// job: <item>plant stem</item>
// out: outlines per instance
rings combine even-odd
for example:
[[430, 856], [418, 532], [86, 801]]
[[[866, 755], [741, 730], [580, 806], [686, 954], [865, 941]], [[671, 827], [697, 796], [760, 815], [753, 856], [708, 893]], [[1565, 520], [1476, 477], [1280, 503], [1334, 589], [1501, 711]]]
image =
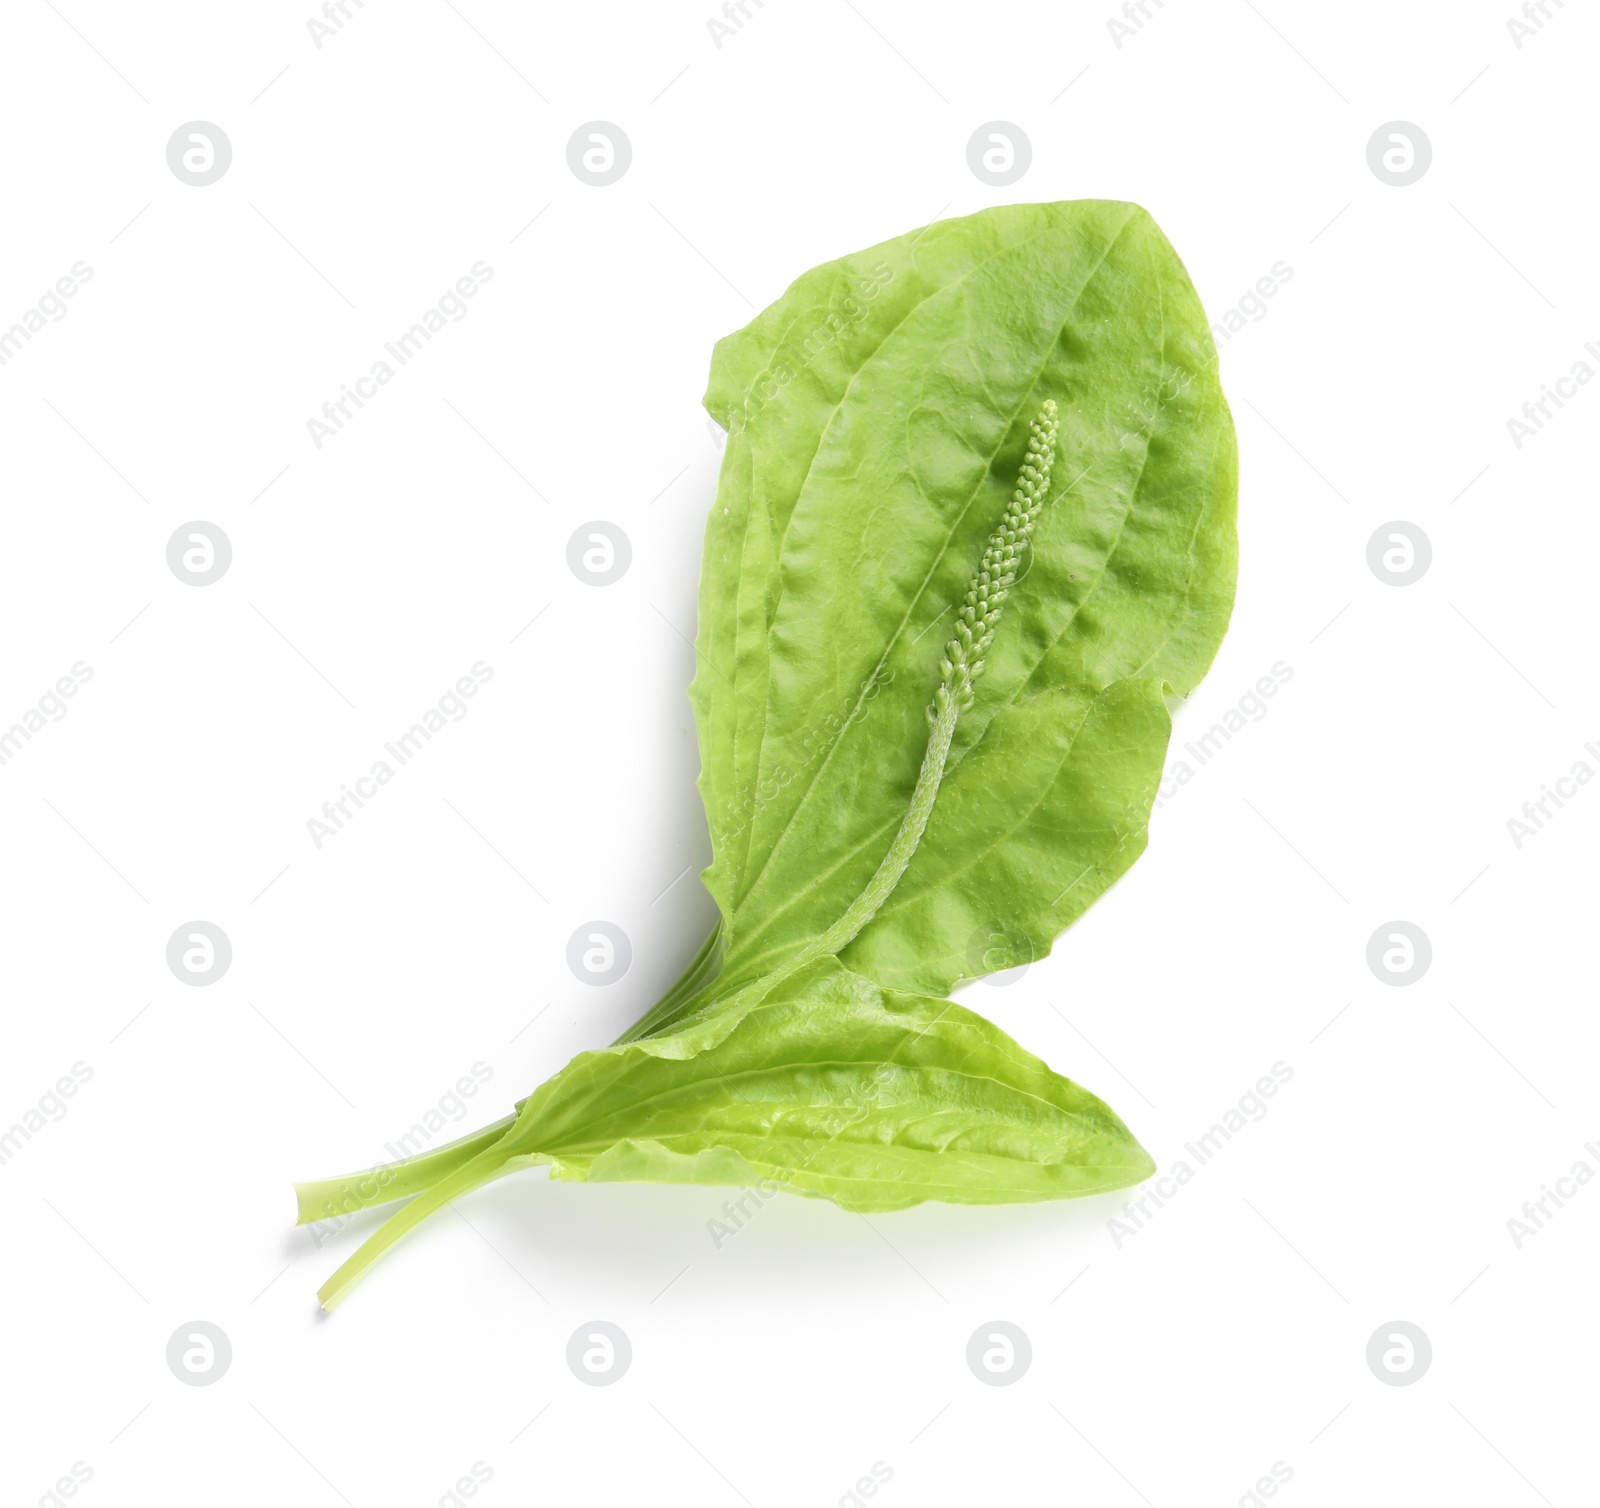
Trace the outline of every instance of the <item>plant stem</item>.
[[517, 1119], [514, 1113], [477, 1132], [430, 1151], [390, 1164], [382, 1164], [341, 1177], [295, 1184], [298, 1206], [297, 1225], [335, 1218], [413, 1195], [429, 1188], [498, 1141]]
[[769, 979], [783, 979], [819, 956], [836, 954], [846, 947], [873, 918], [892, 893], [908, 867], [929, 822], [945, 770], [949, 749], [962, 706], [952, 697], [935, 714], [925, 755], [914, 791], [894, 839], [867, 885], [839, 918]]
[[724, 941], [724, 923], [720, 922], [680, 978], [648, 1012], [613, 1042], [613, 1046], [622, 1045], [652, 1035], [664, 1025], [670, 1023], [683, 1006], [707, 987], [721, 970]]
[[[870, 880], [842, 915], [826, 930], [779, 967], [728, 995], [697, 1006], [690, 1000], [673, 1016], [664, 1016], [656, 1025], [657, 1032], [679, 1024], [713, 1006], [718, 1010], [732, 1009], [759, 991], [765, 995], [815, 959], [842, 951], [876, 915], [905, 873], [925, 831], [936, 800], [962, 704], [953, 697], [944, 701], [933, 717], [929, 741], [914, 792], [893, 841]], [[625, 1040], [648, 1034], [636, 1027]]]
[[351, 1285], [392, 1246], [420, 1222], [455, 1198], [510, 1171], [507, 1165], [516, 1154], [491, 1144], [392, 1215], [330, 1278], [317, 1293], [324, 1310], [331, 1310]]

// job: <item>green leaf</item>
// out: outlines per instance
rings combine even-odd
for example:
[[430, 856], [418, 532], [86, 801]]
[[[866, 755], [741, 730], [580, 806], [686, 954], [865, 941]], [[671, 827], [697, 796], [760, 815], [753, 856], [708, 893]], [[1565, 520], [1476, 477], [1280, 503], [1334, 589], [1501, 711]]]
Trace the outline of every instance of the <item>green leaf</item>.
[[1132, 205], [1089, 201], [1001, 208], [930, 227], [805, 273], [775, 305], [717, 347], [706, 406], [731, 432], [706, 541], [695, 701], [715, 859], [705, 878], [724, 915], [722, 994], [777, 967], [844, 911], [875, 871], [907, 806], [927, 740], [924, 716], [955, 606], [1015, 483], [1030, 420], [1046, 398], [1059, 404], [1061, 435], [1050, 500], [1037, 526], [1026, 573], [1013, 589], [974, 706], [960, 721], [930, 829], [893, 897], [842, 956], [883, 983], [940, 994], [986, 967], [972, 942], [1001, 927], [1010, 963], [1038, 956], [1140, 853], [1169, 730], [1161, 692], [1188, 693], [1211, 662], [1232, 609], [1236, 451], [1207, 321], [1178, 258], [1146, 212]]
[[758, 1000], [659, 1037], [581, 1055], [531, 1097], [499, 1149], [522, 1166], [548, 1162], [555, 1178], [741, 1185], [765, 1180], [860, 1211], [900, 1209], [928, 1200], [979, 1204], [1056, 1199], [1122, 1188], [1150, 1176], [1154, 1165], [1113, 1111], [1095, 1096], [1060, 1076], [995, 1026], [951, 1001], [891, 991], [824, 958]]
[[1115, 1113], [1093, 1094], [1060, 1076], [994, 1025], [951, 1001], [888, 990], [825, 956], [772, 987], [660, 1036], [580, 1054], [520, 1105], [515, 1120], [402, 1164], [300, 1186], [301, 1221], [389, 1202], [432, 1182], [367, 1239], [318, 1292], [330, 1310], [368, 1268], [429, 1215], [471, 1190], [520, 1169], [547, 1165], [555, 1178], [590, 1182], [639, 1181], [763, 1187], [830, 1199], [846, 1209], [868, 1213], [906, 1208], [925, 1201], [980, 1204], [1044, 1201], [1114, 1191], [1149, 1178], [1155, 1165]]

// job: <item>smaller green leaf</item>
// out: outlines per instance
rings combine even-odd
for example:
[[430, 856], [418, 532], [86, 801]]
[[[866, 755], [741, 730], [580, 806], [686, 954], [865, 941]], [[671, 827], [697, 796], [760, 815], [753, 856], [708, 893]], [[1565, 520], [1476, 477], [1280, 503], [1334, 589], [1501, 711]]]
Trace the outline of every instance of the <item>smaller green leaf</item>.
[[1113, 1191], [1149, 1178], [1155, 1164], [1112, 1110], [1091, 1093], [1057, 1074], [991, 1023], [948, 1000], [887, 989], [826, 956], [770, 988], [752, 987], [731, 1004], [662, 1035], [581, 1054], [519, 1106], [516, 1118], [408, 1163], [300, 1187], [302, 1221], [415, 1195], [351, 1256], [318, 1292], [331, 1309], [363, 1273], [408, 1232], [453, 1199], [518, 1169], [547, 1165], [555, 1178], [582, 1181], [644, 1181], [781, 1188], [867, 1213], [905, 1208], [929, 1200], [975, 1204], [1043, 1201]]
[[829, 1198], [847, 1209], [866, 1212], [900, 1209], [928, 1200], [981, 1204], [1059, 1199], [1123, 1188], [1150, 1176], [1155, 1166], [1115, 1113], [1097, 1097], [1059, 1075], [988, 1021], [950, 1001], [888, 990], [826, 957], [783, 983], [766, 996], [663, 1036], [581, 1055], [531, 1097], [498, 1149], [521, 1165], [549, 1163], [553, 1177], [592, 1181], [645, 1181], [739, 1185], [767, 1180], [796, 1193]]

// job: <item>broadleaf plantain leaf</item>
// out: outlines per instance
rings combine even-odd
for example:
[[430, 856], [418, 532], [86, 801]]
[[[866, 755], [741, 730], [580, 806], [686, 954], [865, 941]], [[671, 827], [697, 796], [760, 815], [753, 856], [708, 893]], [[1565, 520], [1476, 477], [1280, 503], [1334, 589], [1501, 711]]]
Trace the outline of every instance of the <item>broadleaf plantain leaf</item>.
[[656, 1038], [581, 1054], [530, 1098], [497, 1150], [517, 1166], [550, 1163], [553, 1176], [591, 1181], [646, 1181], [739, 1185], [764, 1181], [866, 1212], [903, 1208], [928, 1200], [978, 1204], [1056, 1199], [1126, 1187], [1154, 1171], [1150, 1159], [1110, 1108], [1092, 1094], [1063, 1078], [988, 1021], [950, 1001], [889, 990], [827, 958], [817, 961], [761, 997]]
[[724, 915], [723, 991], [770, 971], [843, 910], [882, 858], [915, 783], [926, 736], [923, 717], [954, 608], [1016, 476], [1030, 417], [1047, 398], [1060, 405], [1061, 437], [1051, 496], [991, 654], [981, 695], [959, 726], [931, 828], [893, 900], [842, 955], [855, 968], [900, 987], [942, 993], [974, 973], [972, 941], [1003, 925], [1009, 963], [1037, 957], [1140, 853], [1169, 730], [1161, 692], [1188, 693], [1212, 660], [1231, 611], [1236, 560], [1234, 435], [1204, 314], [1176, 254], [1146, 213], [1134, 205], [1090, 201], [1006, 207], [935, 225], [810, 271], [746, 328], [718, 344], [706, 406], [731, 432], [706, 541], [695, 701], [715, 859], [705, 878]]

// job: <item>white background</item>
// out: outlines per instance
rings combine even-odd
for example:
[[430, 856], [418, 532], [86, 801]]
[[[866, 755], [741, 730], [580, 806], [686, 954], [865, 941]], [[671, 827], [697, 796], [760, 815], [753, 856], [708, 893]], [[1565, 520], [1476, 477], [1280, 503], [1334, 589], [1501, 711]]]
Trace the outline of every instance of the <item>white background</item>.
[[[1596, 1189], [1588, 1184], [1519, 1249], [1506, 1223], [1600, 1139], [1592, 949], [1596, 784], [1516, 847], [1506, 823], [1600, 739], [1591, 665], [1597, 538], [1588, 387], [1519, 450], [1505, 423], [1600, 338], [1593, 298], [1594, 14], [1570, 4], [1517, 48], [1502, 5], [1170, 1], [1116, 46], [1104, 6], [770, 0], [718, 48], [705, 2], [530, 8], [494, 0], [371, 0], [317, 48], [303, 6], [19, 1], [7, 9], [1, 326], [83, 260], [94, 276], [0, 372], [6, 544], [0, 555], [0, 725], [10, 725], [80, 660], [94, 675], [0, 773], [5, 963], [0, 1129], [82, 1062], [93, 1077], [4, 1167], [3, 1497], [30, 1505], [82, 1462], [82, 1504], [434, 1504], [482, 1462], [481, 1503], [836, 1504], [880, 1461], [879, 1503], [1235, 1504], [1281, 1461], [1280, 1504], [1593, 1502]], [[712, 346], [816, 262], [993, 202], [1134, 199], [1156, 215], [1217, 320], [1279, 261], [1293, 276], [1221, 353], [1242, 456], [1239, 605], [1215, 670], [1179, 716], [1173, 759], [1280, 661], [1294, 674], [1257, 720], [1157, 810], [1146, 857], [1022, 982], [965, 998], [1118, 1108], [1165, 1170], [1277, 1061], [1294, 1076], [1255, 1121], [1134, 1236], [1111, 1232], [1121, 1200], [863, 1217], [785, 1195], [718, 1250], [721, 1190], [504, 1180], [429, 1223], [324, 1319], [312, 1294], [373, 1221], [317, 1245], [291, 1225], [290, 1182], [370, 1162], [479, 1063], [493, 1075], [449, 1134], [491, 1121], [580, 1049], [608, 1041], [674, 978], [712, 921], [688, 685], [699, 547], [720, 453], [698, 403]], [[319, 851], [305, 825], [478, 660], [494, 670], [469, 710]], [[319, 450], [305, 424], [479, 260], [494, 277], [413, 364]], [[621, 983], [595, 990], [566, 968], [568, 935], [598, 917], [627, 931], [635, 961]], [[567, 1337], [594, 1318], [622, 1326], [635, 1359], [616, 1386], [584, 1387], [565, 1365]], [[965, 1365], [968, 1336], [998, 1318], [1032, 1337], [1033, 1366], [1014, 1386], [984, 1387]], [[215, 1386], [182, 1387], [165, 1365], [168, 1336], [198, 1318], [226, 1331], [234, 1360]], [[235, 950], [225, 978], [191, 989], [166, 967], [167, 938], [192, 918], [220, 925]], [[1388, 987], [1366, 965], [1368, 937], [1396, 918], [1427, 932], [1434, 962], [1417, 984]], [[1414, 1386], [1384, 1386], [1366, 1365], [1367, 1338], [1394, 1319], [1422, 1327], [1434, 1361]], [[605, 589], [573, 577], [566, 540], [594, 518], [628, 533], [633, 566]], [[167, 538], [198, 519], [232, 539], [229, 573], [197, 589], [168, 570]], [[596, 118], [627, 133], [633, 165], [604, 189], [568, 170], [567, 139]], [[1402, 589], [1368, 569], [1367, 539], [1391, 519], [1427, 532], [1432, 568]], [[967, 168], [968, 137], [998, 119], [1032, 140], [1029, 173], [994, 189]], [[168, 170], [167, 138], [196, 119], [228, 134], [231, 169], [199, 189]], [[1397, 118], [1427, 133], [1433, 166], [1403, 189], [1368, 169], [1368, 138]]]

